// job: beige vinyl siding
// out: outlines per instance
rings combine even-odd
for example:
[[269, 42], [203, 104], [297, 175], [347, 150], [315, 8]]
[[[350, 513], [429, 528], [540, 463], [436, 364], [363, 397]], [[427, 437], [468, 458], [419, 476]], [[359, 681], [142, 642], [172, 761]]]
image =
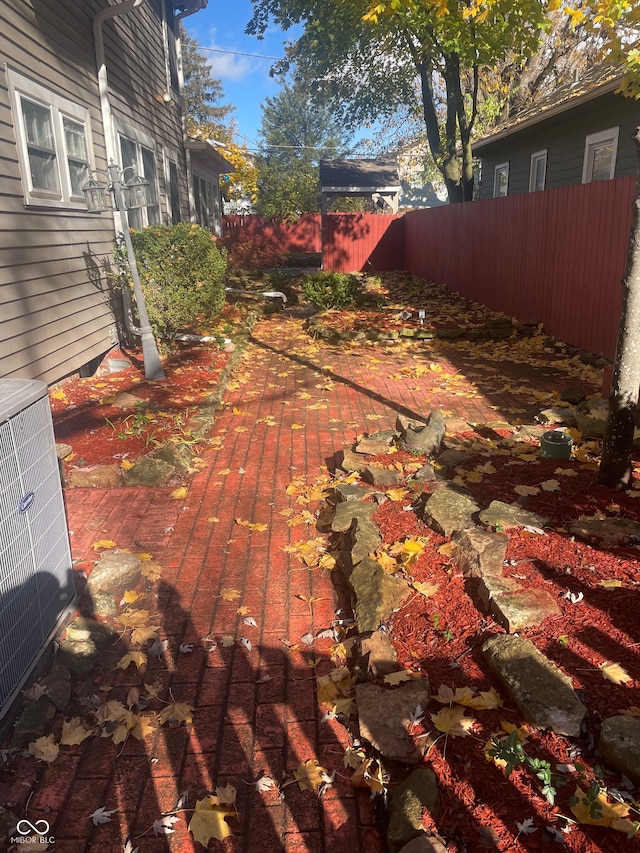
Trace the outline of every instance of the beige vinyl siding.
[[[96, 215], [61, 207], [27, 207], [6, 69], [33, 80], [56, 95], [89, 110], [92, 144], [90, 155], [96, 167], [106, 168], [106, 153], [97, 81], [92, 25], [96, 11], [113, 4], [107, 0], [11, 0], [0, 5], [0, 233], [0, 377], [38, 378], [52, 384], [110, 349], [118, 340], [107, 271], [112, 263], [114, 220], [109, 212]], [[104, 33], [110, 93], [115, 119], [139, 128], [153, 138], [159, 188], [161, 221], [167, 219], [163, 147], [177, 150], [181, 210], [189, 210], [180, 105], [163, 103], [161, 96], [167, 87], [161, 13], [158, 0], [147, 0], [141, 7], [105, 23]]]

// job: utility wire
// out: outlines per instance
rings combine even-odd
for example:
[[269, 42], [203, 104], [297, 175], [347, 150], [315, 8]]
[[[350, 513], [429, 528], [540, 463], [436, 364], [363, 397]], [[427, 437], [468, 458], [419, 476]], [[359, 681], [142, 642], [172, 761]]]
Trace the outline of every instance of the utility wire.
[[254, 53], [215, 48], [198, 46], [198, 51], [216, 52], [241, 56], [244, 56], [256, 58], [261, 58], [273, 60], [281, 60], [285, 57], [277, 56], [265, 55]]

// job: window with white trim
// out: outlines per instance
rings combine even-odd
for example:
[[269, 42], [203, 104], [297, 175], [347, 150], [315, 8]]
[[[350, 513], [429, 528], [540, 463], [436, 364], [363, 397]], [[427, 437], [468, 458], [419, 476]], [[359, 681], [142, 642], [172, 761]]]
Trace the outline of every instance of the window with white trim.
[[210, 228], [211, 230], [215, 231], [221, 211], [220, 195], [218, 186], [211, 181], [195, 174], [193, 176], [193, 188], [196, 220], [199, 225]]
[[89, 110], [63, 97], [22, 75], [9, 69], [8, 76], [19, 157], [23, 178], [24, 199], [26, 205], [87, 209], [82, 187], [90, 174], [92, 145]]
[[178, 224], [181, 220], [180, 199], [177, 161], [166, 156], [165, 163], [165, 182], [167, 194], [167, 211], [172, 225]]
[[547, 158], [547, 149], [531, 154], [529, 191], [532, 192], [545, 190]]
[[619, 131], [619, 127], [614, 127], [600, 132], [588, 135], [585, 142], [582, 183], [587, 183], [602, 180], [608, 180], [614, 177], [616, 161]]
[[494, 178], [494, 188], [493, 197], [503, 197], [507, 196], [508, 192], [509, 166], [509, 162], [500, 164], [495, 167]]
[[147, 190], [150, 204], [143, 208], [133, 208], [128, 211], [128, 219], [130, 227], [139, 229], [151, 224], [160, 224], [160, 211], [157, 168], [153, 141], [145, 135], [127, 128], [119, 133], [119, 140], [121, 160], [121, 167], [124, 171], [124, 182], [128, 181], [136, 174], [145, 178], [149, 183]]

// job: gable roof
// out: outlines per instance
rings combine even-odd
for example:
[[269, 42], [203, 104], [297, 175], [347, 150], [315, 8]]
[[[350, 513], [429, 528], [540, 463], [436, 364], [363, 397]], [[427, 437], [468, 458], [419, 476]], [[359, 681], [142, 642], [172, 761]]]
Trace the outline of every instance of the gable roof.
[[472, 149], [476, 152], [515, 133], [605, 94], [615, 92], [619, 87], [623, 78], [623, 73], [618, 66], [606, 66], [598, 65], [582, 75], [579, 79], [558, 87], [537, 103], [493, 128], [489, 134], [473, 142]]
[[384, 191], [397, 193], [400, 189], [400, 183], [397, 165], [395, 160], [388, 158], [379, 159], [320, 160], [320, 187], [322, 193], [349, 192], [370, 193]]

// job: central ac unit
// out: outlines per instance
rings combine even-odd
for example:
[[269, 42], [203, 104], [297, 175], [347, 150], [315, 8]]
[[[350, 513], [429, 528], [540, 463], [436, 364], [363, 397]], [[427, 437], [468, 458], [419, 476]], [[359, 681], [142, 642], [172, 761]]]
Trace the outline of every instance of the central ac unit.
[[0, 379], [0, 718], [5, 714], [67, 614], [74, 595], [72, 565], [50, 407], [45, 383], [36, 380]]

